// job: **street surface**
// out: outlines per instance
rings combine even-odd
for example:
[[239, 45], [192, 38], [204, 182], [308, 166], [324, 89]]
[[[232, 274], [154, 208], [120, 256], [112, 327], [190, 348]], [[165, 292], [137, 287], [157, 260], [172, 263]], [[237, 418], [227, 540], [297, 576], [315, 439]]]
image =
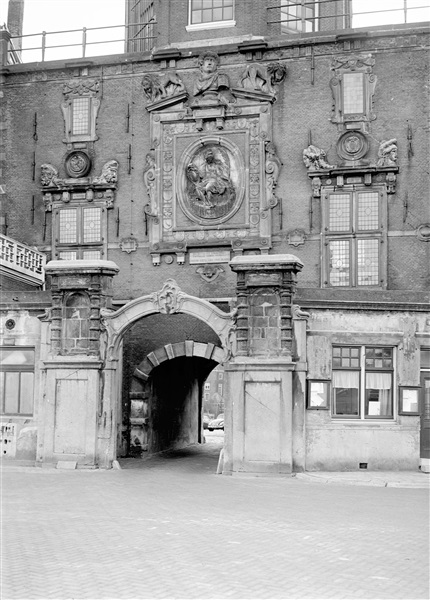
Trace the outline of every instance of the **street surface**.
[[320, 484], [294, 478], [227, 477], [215, 474], [223, 433], [207, 434], [208, 444], [140, 462], [130, 458], [122, 462], [122, 470], [100, 471], [5, 468], [2, 477], [2, 600], [157, 599], [356, 599], [420, 599], [429, 597], [428, 571], [429, 561], [429, 512], [428, 490]]

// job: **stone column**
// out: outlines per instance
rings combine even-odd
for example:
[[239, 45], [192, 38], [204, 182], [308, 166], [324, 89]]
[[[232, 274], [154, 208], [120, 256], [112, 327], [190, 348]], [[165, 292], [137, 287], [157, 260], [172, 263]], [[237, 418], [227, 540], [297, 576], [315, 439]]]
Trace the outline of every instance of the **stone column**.
[[[39, 432], [37, 460], [41, 465], [61, 462], [70, 468], [99, 466], [100, 460], [100, 437], [112, 436], [112, 420], [114, 421], [114, 407], [104, 405], [104, 390], [108, 377], [104, 372], [104, 359], [100, 347], [100, 309], [111, 307], [112, 278], [120, 269], [110, 261], [77, 260], [73, 261], [51, 261], [46, 266], [47, 279], [52, 295], [52, 306], [45, 320], [50, 324], [50, 339], [42, 357], [42, 369], [44, 373], [39, 411], [43, 416], [43, 423]], [[109, 462], [105, 460], [106, 449], [103, 447], [103, 467]]]
[[293, 373], [295, 366], [293, 359], [293, 298], [296, 286], [296, 278], [303, 265], [299, 259], [292, 255], [237, 256], [229, 263], [232, 270], [237, 273], [237, 352], [225, 369], [226, 373], [226, 425], [223, 474], [248, 473], [282, 475], [291, 474], [293, 469]]

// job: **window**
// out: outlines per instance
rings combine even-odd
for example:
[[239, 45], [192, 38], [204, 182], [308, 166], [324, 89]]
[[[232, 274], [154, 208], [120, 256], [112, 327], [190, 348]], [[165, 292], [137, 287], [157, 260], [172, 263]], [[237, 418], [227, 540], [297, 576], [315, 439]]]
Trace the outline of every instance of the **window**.
[[384, 287], [385, 282], [386, 212], [386, 194], [382, 187], [337, 192], [332, 189], [325, 189], [323, 195], [323, 256], [322, 283], [324, 287]]
[[0, 351], [0, 379], [1, 413], [4, 415], [24, 415], [31, 416], [33, 412], [34, 367], [35, 359], [35, 353], [33, 348], [15, 347], [12, 348], [4, 347]]
[[129, 0], [130, 5], [127, 12], [128, 21], [127, 24], [127, 52], [136, 52], [149, 51], [154, 47], [155, 34], [155, 30], [154, 26], [156, 22], [155, 10], [154, 5], [154, 0]]
[[97, 80], [77, 78], [64, 84], [63, 92], [64, 96], [64, 100], [61, 106], [65, 125], [65, 141], [68, 143], [94, 141], [97, 139], [96, 130], [96, 121], [98, 112], [100, 105], [100, 101], [98, 96], [100, 88], [100, 82]]
[[223, 27], [235, 25], [234, 16], [234, 0], [190, 0], [189, 11], [189, 25], [186, 30], [203, 29], [210, 27]]
[[207, 391], [209, 391], [211, 386], [210, 383], [205, 383], [204, 388]]
[[317, 31], [317, 0], [283, 0], [281, 4], [281, 31], [285, 33], [304, 32], [302, 33]]
[[361, 419], [393, 419], [393, 349], [389, 347], [351, 346], [334, 346], [332, 360], [332, 413], [334, 417]]
[[421, 22], [430, 20], [430, 10], [428, 0], [390, 0], [388, 3], [387, 0], [352, 0], [352, 27], [355, 28], [381, 25], [386, 24], [395, 24]]
[[77, 206], [72, 208], [54, 210], [54, 222], [55, 254], [56, 258], [64, 260], [72, 260], [81, 259], [88, 260], [101, 259], [104, 253], [104, 241], [103, 231], [105, 227], [104, 220], [105, 210], [101, 207], [93, 206], [89, 207]]
[[90, 105], [91, 99], [88, 97], [84, 97], [80, 98], [74, 98], [72, 101], [72, 136], [81, 135], [88, 135], [90, 131]]

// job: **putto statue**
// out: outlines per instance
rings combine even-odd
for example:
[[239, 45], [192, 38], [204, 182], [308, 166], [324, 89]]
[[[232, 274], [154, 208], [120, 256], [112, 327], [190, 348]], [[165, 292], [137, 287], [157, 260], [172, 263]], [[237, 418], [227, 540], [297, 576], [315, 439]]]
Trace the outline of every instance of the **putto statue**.
[[326, 160], [326, 152], [323, 150], [313, 145], [309, 145], [303, 152], [303, 161], [305, 165], [309, 171], [317, 171], [325, 169], [332, 169], [336, 167], [329, 164]]
[[40, 182], [43, 187], [60, 187], [64, 186], [64, 181], [58, 177], [58, 172], [56, 168], [50, 164], [46, 163], [41, 165], [41, 169]]
[[398, 157], [397, 150], [397, 139], [391, 139], [386, 141], [381, 142], [378, 151], [378, 155], [379, 159], [377, 163], [377, 167], [386, 167], [397, 166], [397, 161]]
[[93, 183], [96, 184], [116, 184], [118, 179], [117, 175], [118, 167], [118, 162], [115, 160], [110, 160], [103, 166], [101, 176], [94, 178]]
[[227, 75], [218, 71], [218, 67], [220, 62], [219, 56], [214, 52], [208, 51], [200, 55], [198, 62], [200, 70], [200, 74], [194, 85], [193, 95], [196, 96], [209, 94], [210, 95], [217, 95], [221, 90], [225, 90], [229, 88], [229, 81]]

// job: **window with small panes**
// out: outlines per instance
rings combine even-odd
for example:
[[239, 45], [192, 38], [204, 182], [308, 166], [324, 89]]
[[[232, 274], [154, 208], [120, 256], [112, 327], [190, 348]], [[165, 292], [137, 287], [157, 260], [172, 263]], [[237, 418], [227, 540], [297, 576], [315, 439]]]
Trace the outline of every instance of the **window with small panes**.
[[54, 255], [56, 259], [65, 260], [95, 260], [104, 258], [106, 247], [105, 241], [106, 219], [106, 211], [104, 207], [93, 205], [89, 207], [87, 205], [56, 209], [53, 214], [54, 240]]
[[384, 187], [376, 187], [343, 189], [325, 188], [322, 195], [322, 287], [377, 287], [384, 288], [386, 284], [386, 192]]

